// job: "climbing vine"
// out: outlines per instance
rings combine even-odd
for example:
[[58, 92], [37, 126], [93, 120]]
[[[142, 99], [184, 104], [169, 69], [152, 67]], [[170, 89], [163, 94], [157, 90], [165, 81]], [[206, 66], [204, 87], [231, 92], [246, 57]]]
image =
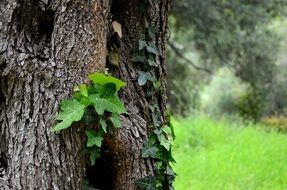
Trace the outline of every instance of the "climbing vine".
[[[156, 170], [155, 176], [150, 175], [144, 178], [137, 180], [136, 184], [139, 187], [146, 190], [169, 189], [173, 189], [173, 182], [175, 178], [175, 174], [170, 164], [175, 161], [172, 156], [171, 146], [174, 138], [175, 138], [172, 126], [170, 122], [170, 115], [166, 113], [166, 122], [162, 122], [160, 111], [158, 104], [155, 100], [151, 100], [152, 104], [149, 108], [152, 120], [151, 125], [151, 130], [142, 150], [142, 158], [153, 158], [156, 162]], [[143, 32], [139, 34], [138, 45], [138, 49], [133, 53], [131, 61], [139, 65], [138, 76], [138, 82], [139, 86], [146, 86], [147, 91], [146, 98], [150, 97], [158, 91], [160, 86], [160, 81], [158, 81], [154, 71], [159, 67], [156, 58], [161, 55], [159, 50], [155, 43], [158, 30], [158, 27], [150, 22], [146, 14], [149, 7], [149, 3], [147, 0], [141, 2], [139, 5], [139, 10], [143, 15], [146, 24]], [[149, 85], [150, 82], [153, 85]]]
[[126, 112], [125, 106], [121, 101], [118, 96], [118, 91], [126, 84], [118, 79], [114, 77], [100, 73], [95, 73], [88, 76], [91, 81], [92, 81], [92, 85], [87, 85], [83, 84], [78, 86], [74, 89], [75, 92], [73, 98], [68, 100], [63, 100], [60, 105], [61, 111], [57, 116], [56, 119], [58, 122], [52, 130], [54, 132], [59, 131], [65, 129], [69, 127], [75, 122], [79, 121], [87, 127], [85, 133], [87, 137], [87, 141], [86, 145], [87, 151], [90, 157], [90, 161], [93, 166], [97, 158], [100, 157], [100, 153], [103, 137], [111, 128], [120, 128], [121, 126], [120, 115]]

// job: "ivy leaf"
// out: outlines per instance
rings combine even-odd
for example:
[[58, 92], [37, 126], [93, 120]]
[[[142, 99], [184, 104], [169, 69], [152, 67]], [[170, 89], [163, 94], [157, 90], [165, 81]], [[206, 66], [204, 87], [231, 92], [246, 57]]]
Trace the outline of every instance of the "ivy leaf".
[[157, 80], [153, 81], [153, 87], [157, 90], [159, 90], [161, 85], [161, 82]]
[[153, 55], [149, 55], [148, 60], [148, 64], [151, 66], [158, 67], [158, 64], [155, 59]]
[[96, 159], [100, 157], [100, 152], [97, 150], [93, 150], [95, 151], [90, 151], [90, 159], [91, 165], [94, 165], [96, 161]]
[[175, 176], [176, 175], [173, 170], [170, 166], [167, 166], [166, 169], [166, 174], [168, 175]]
[[85, 125], [90, 125], [94, 123], [96, 123], [97, 119], [96, 114], [93, 109], [92, 110], [89, 106], [87, 109], [86, 108], [83, 116], [82, 119]]
[[116, 114], [112, 115], [110, 119], [113, 124], [115, 128], [121, 128], [122, 126], [122, 125], [119, 115], [114, 115]]
[[133, 54], [131, 60], [133, 62], [146, 63], [147, 60], [145, 55], [144, 52], [138, 51], [134, 53]]
[[152, 158], [157, 158], [158, 151], [159, 149], [155, 146], [144, 146], [144, 147], [142, 151], [142, 157], [145, 158], [151, 157]]
[[79, 93], [85, 97], [88, 97], [88, 93], [87, 86], [85, 84], [81, 84], [79, 88]]
[[162, 145], [165, 149], [169, 151], [170, 150], [171, 142], [167, 140], [165, 136], [162, 134], [160, 138], [160, 145]]
[[104, 85], [99, 89], [100, 96], [103, 98], [114, 96], [114, 93], [115, 95], [117, 88], [116, 90], [116, 85], [113, 83], [108, 83]]
[[145, 190], [157, 190], [156, 183], [157, 185], [157, 182], [155, 178], [156, 177], [150, 176], [143, 178], [136, 181], [136, 185], [140, 188], [144, 189]]
[[114, 83], [116, 85], [116, 89], [118, 90], [124, 86], [126, 85], [126, 83], [120, 80], [119, 79], [109, 75], [107, 75], [100, 73], [89, 74], [89, 79], [95, 84], [99, 84], [103, 85], [109, 83]]
[[62, 122], [58, 123], [51, 131], [53, 132], [62, 130], [71, 126], [73, 122], [79, 121], [83, 117], [85, 108], [85, 105], [83, 105], [76, 100], [65, 100], [61, 102], [60, 106], [62, 111], [59, 113], [56, 119], [58, 120], [62, 120]]
[[172, 132], [170, 127], [166, 126], [164, 126], [161, 130], [167, 135], [171, 135]]
[[144, 34], [140, 33], [139, 36], [139, 41], [138, 39], [139, 47], [138, 49], [141, 50], [148, 46], [146, 41], [145, 36]]
[[141, 50], [148, 46], [146, 41], [144, 40], [139, 39], [138, 43], [139, 41], [139, 48], [137, 49]]
[[92, 102], [95, 108], [96, 112], [100, 115], [102, 115], [103, 114], [105, 110], [110, 112], [113, 113], [119, 114], [126, 113], [126, 110], [124, 105], [119, 98], [120, 97], [115, 96], [107, 97], [102, 97], [98, 94], [93, 94], [89, 96], [90, 101]]
[[140, 1], [138, 8], [139, 8], [139, 12], [142, 13], [142, 14], [147, 12], [149, 5], [148, 3], [144, 1]]
[[85, 132], [88, 138], [87, 141], [87, 147], [91, 147], [95, 145], [98, 147], [101, 147], [102, 142], [103, 138], [102, 136], [98, 136], [95, 130], [86, 130]]
[[155, 25], [153, 25], [148, 28], [148, 33], [150, 38], [155, 38], [155, 36], [158, 31], [158, 27]]
[[138, 84], [141, 86], [145, 85], [147, 81], [152, 79], [153, 78], [151, 74], [151, 73], [148, 72], [138, 71], [139, 75], [138, 80]]
[[100, 119], [100, 124], [104, 132], [107, 133], [107, 124], [105, 120], [104, 119]]
[[158, 48], [156, 46], [151, 40], [149, 43], [148, 41], [148, 46], [146, 48], [149, 53], [152, 53], [156, 55], [160, 55], [158, 54], [160, 53]]

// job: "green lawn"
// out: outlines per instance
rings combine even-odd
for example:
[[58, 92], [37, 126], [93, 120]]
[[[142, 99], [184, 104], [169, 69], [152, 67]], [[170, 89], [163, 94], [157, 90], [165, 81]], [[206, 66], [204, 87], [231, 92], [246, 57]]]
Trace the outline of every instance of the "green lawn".
[[280, 190], [287, 189], [287, 135], [281, 134], [274, 132], [267, 132], [258, 126], [250, 124], [245, 124], [245, 126], [239, 122], [228, 120], [215, 121], [204, 116], [200, 116], [184, 120], [173, 120], [176, 136], [173, 152], [174, 157], [177, 162], [173, 167], [178, 175], [175, 182], [175, 189], [178, 190]]

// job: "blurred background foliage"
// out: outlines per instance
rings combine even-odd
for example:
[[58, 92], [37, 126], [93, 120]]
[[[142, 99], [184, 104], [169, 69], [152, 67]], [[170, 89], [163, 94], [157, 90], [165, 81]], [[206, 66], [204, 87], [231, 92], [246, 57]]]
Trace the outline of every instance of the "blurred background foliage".
[[170, 30], [168, 64], [168, 93], [171, 109], [175, 115], [186, 116], [193, 112], [205, 112], [213, 116], [220, 116], [226, 114], [233, 114], [249, 119], [258, 120], [266, 116], [285, 116], [287, 112], [287, 58], [286, 54], [287, 48], [287, 28], [286, 9], [287, 1], [283, 0], [194, 0], [178, 0], [172, 2], [172, 9], [169, 21]]

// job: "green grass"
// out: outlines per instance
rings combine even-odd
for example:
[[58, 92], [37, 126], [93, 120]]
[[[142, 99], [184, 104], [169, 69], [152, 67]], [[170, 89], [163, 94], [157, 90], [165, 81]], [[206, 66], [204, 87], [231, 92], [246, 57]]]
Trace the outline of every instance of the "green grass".
[[239, 122], [224, 119], [216, 121], [203, 116], [199, 116], [185, 120], [174, 120], [173, 123], [175, 128], [176, 138], [174, 145], [173, 153], [174, 157], [177, 162], [173, 167], [178, 175], [175, 182], [175, 189], [178, 190], [280, 190], [287, 189], [287, 135], [274, 132], [267, 132], [257, 125], [251, 124], [243, 124]]

